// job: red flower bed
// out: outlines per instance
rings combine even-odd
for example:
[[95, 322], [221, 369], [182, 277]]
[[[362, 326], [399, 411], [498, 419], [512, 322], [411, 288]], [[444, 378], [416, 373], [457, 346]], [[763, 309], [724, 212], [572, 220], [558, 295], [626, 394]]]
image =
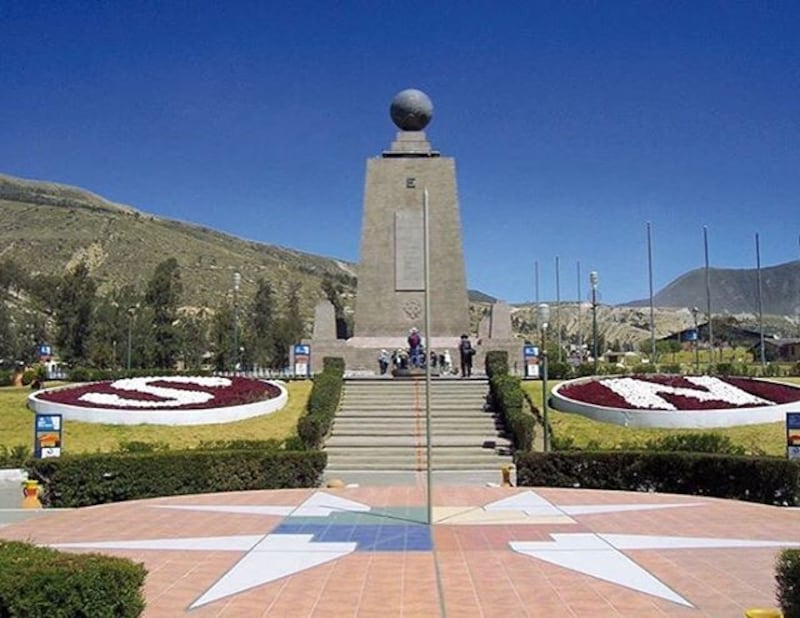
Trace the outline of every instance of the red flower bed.
[[[566, 386], [559, 390], [560, 394], [570, 399], [604, 407], [624, 409], [643, 409], [632, 404], [621, 395], [602, 384], [605, 380], [620, 379], [610, 377]], [[776, 405], [800, 400], [800, 389], [792, 386], [745, 378], [729, 377], [717, 377], [720, 381], [724, 382], [754, 396], [764, 399]], [[666, 391], [657, 393], [659, 397], [673, 405], [677, 410], [707, 410], [758, 407], [771, 404], [745, 403], [737, 405], [728, 401], [716, 400], [705, 400]], [[702, 386], [691, 382], [683, 376], [646, 374], [629, 376], [638, 381], [701, 392], [709, 392]]]
[[[240, 377], [229, 377], [231, 384], [227, 386], [206, 386], [198, 384], [165, 381], [154, 378], [146, 383], [150, 386], [182, 391], [206, 392], [214, 395], [206, 403], [175, 405], [172, 409], [200, 409], [225, 407], [242, 405], [270, 399], [280, 395], [280, 389], [274, 385], [255, 379]], [[36, 398], [79, 407], [113, 409], [128, 409], [140, 412], [155, 411], [159, 408], [141, 407], [132, 407], [128, 408], [117, 405], [92, 402], [81, 400], [80, 397], [89, 393], [116, 395], [124, 399], [140, 401], [164, 401], [164, 398], [154, 394], [140, 391], [113, 388], [113, 380], [38, 393]]]

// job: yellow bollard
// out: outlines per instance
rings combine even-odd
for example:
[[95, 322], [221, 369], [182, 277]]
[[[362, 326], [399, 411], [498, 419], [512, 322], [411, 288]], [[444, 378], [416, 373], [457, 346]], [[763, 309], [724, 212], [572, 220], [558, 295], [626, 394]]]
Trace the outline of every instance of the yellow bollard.
[[753, 608], [745, 611], [745, 618], [783, 618], [783, 614], [780, 610], [772, 608]]
[[27, 480], [23, 482], [23, 495], [22, 508], [34, 509], [35, 508], [42, 508], [42, 505], [39, 499], [40, 488], [37, 480]]
[[344, 483], [341, 479], [333, 478], [328, 481], [326, 487], [330, 489], [339, 489], [344, 488]]
[[511, 472], [512, 466], [508, 465], [504, 465], [501, 469], [502, 479], [501, 486], [505, 487], [509, 487], [513, 486], [511, 482], [510, 474]]

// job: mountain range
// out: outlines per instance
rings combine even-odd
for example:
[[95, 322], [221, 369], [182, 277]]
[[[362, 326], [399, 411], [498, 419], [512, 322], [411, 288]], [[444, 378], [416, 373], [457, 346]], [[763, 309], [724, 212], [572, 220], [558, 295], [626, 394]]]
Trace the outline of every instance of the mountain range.
[[[292, 280], [300, 283], [301, 310], [309, 320], [315, 303], [324, 296], [321, 284], [324, 277], [332, 278], [340, 288], [345, 305], [353, 307], [358, 266], [350, 262], [238, 238], [200, 225], [159, 217], [130, 206], [114, 203], [81, 188], [0, 175], [0, 258], [9, 257], [33, 274], [59, 275], [81, 261], [87, 264], [102, 293], [129, 284], [142, 291], [158, 263], [174, 256], [180, 265], [184, 292], [183, 304], [188, 307], [215, 307], [232, 292], [234, 272], [241, 273], [241, 292], [245, 297], [254, 291], [258, 278], [269, 280], [279, 297]], [[691, 318], [688, 308], [695, 306], [706, 311], [705, 269], [696, 269], [678, 277], [654, 295], [654, 304], [659, 308], [658, 331], [668, 333], [671, 328], [687, 328]], [[711, 268], [710, 272], [712, 313], [758, 314], [758, 290], [756, 269], [733, 269]], [[763, 314], [777, 316], [791, 328], [800, 313], [800, 260], [761, 269]], [[648, 312], [642, 309], [650, 300], [639, 300], [602, 311], [603, 329], [611, 329], [622, 342], [648, 336]], [[470, 301], [478, 308], [494, 300], [486, 293], [470, 290]], [[578, 305], [570, 322], [583, 329], [587, 324]], [[512, 308], [520, 317], [531, 312], [529, 304]], [[563, 303], [564, 316], [572, 314], [567, 303]]]

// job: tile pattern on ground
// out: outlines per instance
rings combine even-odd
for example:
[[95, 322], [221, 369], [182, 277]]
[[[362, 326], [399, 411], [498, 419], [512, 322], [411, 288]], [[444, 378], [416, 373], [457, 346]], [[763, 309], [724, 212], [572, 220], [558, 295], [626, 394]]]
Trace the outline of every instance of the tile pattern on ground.
[[81, 551], [99, 550], [141, 561], [148, 567], [146, 616], [436, 616], [598, 616], [736, 616], [750, 607], [774, 605], [774, 557], [781, 547], [800, 545], [800, 510], [697, 497], [548, 488], [433, 487], [433, 526], [428, 526], [425, 488], [405, 487], [358, 487], [341, 490], [285, 490], [164, 498], [66, 511], [2, 527], [0, 536]]

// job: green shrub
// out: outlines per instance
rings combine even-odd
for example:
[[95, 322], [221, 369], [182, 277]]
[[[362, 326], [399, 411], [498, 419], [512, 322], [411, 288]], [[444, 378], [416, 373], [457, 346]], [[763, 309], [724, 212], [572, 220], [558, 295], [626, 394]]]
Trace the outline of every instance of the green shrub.
[[485, 369], [487, 377], [491, 379], [494, 375], [503, 374], [508, 374], [509, 369], [508, 360], [508, 352], [501, 350], [489, 350], [485, 357]]
[[785, 618], [800, 618], [800, 550], [794, 549], [787, 549], [779, 553], [776, 565], [777, 599]]
[[656, 451], [710, 453], [736, 455], [746, 455], [746, 449], [742, 446], [734, 444], [729, 436], [715, 433], [687, 433], [683, 434], [670, 434], [661, 436], [657, 438], [648, 440], [645, 444], [645, 449]]
[[0, 617], [48, 618], [52, 617], [133, 618], [141, 614], [145, 606], [142, 589], [147, 571], [143, 566], [126, 559], [95, 554], [73, 554], [19, 542], [0, 541]]
[[658, 367], [653, 363], [641, 363], [636, 365], [632, 369], [632, 373], [637, 374], [641, 374], [658, 373]]
[[209, 451], [189, 450], [129, 454], [113, 453], [108, 454], [70, 455], [54, 458], [30, 460], [26, 462], [29, 478], [39, 481], [42, 488], [41, 500], [44, 506], [59, 507], [77, 507], [151, 497], [248, 490], [311, 487], [318, 487], [327, 459], [325, 453], [320, 451], [249, 450], [229, 451]]
[[13, 384], [14, 373], [10, 370], [0, 370], [0, 387], [12, 386]]
[[117, 451], [123, 453], [146, 453], [169, 450], [169, 444], [161, 441], [152, 442], [136, 441], [123, 441], [125, 442], [120, 442]]
[[31, 454], [31, 449], [26, 445], [17, 445], [10, 448], [0, 444], [0, 469], [15, 468], [21, 467]]
[[764, 368], [763, 375], [767, 377], [782, 377], [783, 373], [782, 367], [776, 363], [768, 363]]
[[572, 372], [572, 368], [568, 363], [548, 360], [548, 379], [561, 380], [569, 378]]
[[771, 504], [794, 506], [800, 503], [800, 463], [782, 458], [756, 457], [679, 452], [611, 451], [596, 452], [576, 451], [545, 453], [516, 453], [517, 480], [519, 486], [554, 486], [703, 495]]
[[591, 376], [595, 374], [594, 367], [593, 363], [582, 363], [576, 367], [574, 371], [576, 377], [586, 377]]
[[298, 435], [305, 448], [312, 449], [319, 448], [332, 427], [333, 421], [340, 402], [345, 364], [343, 358], [327, 357], [323, 359], [323, 371], [313, 377], [314, 382], [309, 397], [305, 413], [298, 421]]
[[276, 439], [250, 440], [243, 439], [223, 440], [201, 441], [195, 450], [280, 450], [282, 446], [281, 441]]
[[660, 372], [670, 374], [682, 374], [682, 366], [679, 364], [665, 364], [660, 366]]
[[535, 423], [534, 416], [523, 409], [523, 404], [525, 397], [518, 378], [508, 374], [507, 352], [502, 351], [489, 351], [487, 355], [486, 366], [487, 372], [490, 376], [490, 393], [493, 407], [500, 415], [506, 432], [516, 450], [529, 450], [532, 446]]

